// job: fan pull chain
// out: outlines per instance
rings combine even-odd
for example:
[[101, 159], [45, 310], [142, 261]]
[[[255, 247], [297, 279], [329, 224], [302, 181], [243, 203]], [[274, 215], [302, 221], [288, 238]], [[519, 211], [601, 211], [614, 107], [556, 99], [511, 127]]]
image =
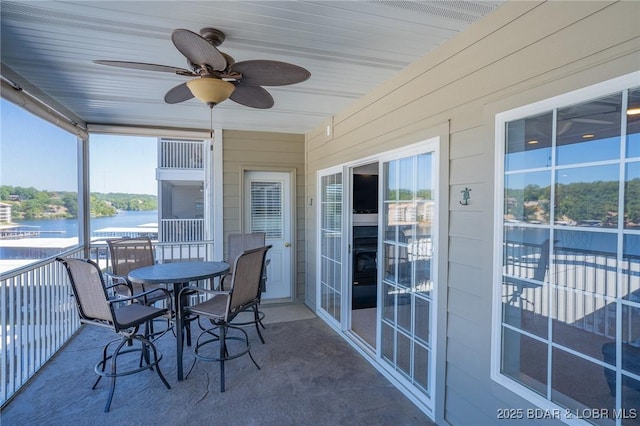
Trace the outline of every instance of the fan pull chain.
[[213, 140], [213, 108], [210, 108], [210, 139]]

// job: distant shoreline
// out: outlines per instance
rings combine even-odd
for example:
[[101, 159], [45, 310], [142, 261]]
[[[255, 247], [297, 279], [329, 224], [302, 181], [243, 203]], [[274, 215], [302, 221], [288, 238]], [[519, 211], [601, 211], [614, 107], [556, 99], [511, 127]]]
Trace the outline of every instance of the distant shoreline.
[[[111, 216], [90, 217], [92, 232], [102, 228], [115, 227], [133, 227], [143, 225], [152, 222], [157, 223], [159, 219], [157, 210], [141, 210], [137, 211], [131, 210], [123, 210], [118, 214]], [[78, 218], [44, 218], [42, 219], [33, 219], [23, 220], [9, 224], [5, 224], [5, 226], [13, 226], [36, 227], [48, 237], [59, 236], [61, 234], [67, 236], [78, 236]]]
[[[75, 220], [79, 217], [75, 216], [64, 216], [46, 215], [35, 217], [36, 218], [25, 219], [7, 224], [5, 225], [21, 225], [23, 221], [57, 220]], [[157, 209], [152, 209], [148, 210], [116, 210], [115, 214], [92, 215], [89, 219], [100, 218], [116, 217], [119, 215], [124, 213], [139, 212], [157, 212]]]

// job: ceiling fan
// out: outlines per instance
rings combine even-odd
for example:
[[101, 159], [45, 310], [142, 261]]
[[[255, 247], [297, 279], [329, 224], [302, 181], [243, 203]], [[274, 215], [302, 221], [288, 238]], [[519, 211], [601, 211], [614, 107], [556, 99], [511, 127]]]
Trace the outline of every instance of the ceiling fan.
[[216, 48], [225, 40], [225, 34], [216, 28], [202, 28], [198, 34], [186, 29], [175, 29], [171, 35], [172, 43], [186, 57], [189, 69], [146, 63], [104, 60], [93, 60], [98, 64], [140, 70], [166, 72], [188, 77], [197, 77], [170, 89], [165, 96], [165, 102], [171, 104], [179, 103], [195, 97], [205, 103], [211, 108], [228, 98], [238, 103], [252, 108], [267, 109], [274, 105], [274, 101], [270, 93], [261, 86], [278, 86], [295, 84], [307, 80], [311, 75], [309, 71], [299, 66], [283, 62], [267, 60], [249, 60], [236, 63], [232, 57]]

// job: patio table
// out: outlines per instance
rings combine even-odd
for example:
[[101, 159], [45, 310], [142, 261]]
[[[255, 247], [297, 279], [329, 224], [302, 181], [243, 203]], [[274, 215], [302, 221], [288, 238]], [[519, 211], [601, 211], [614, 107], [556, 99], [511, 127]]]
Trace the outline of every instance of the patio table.
[[[220, 261], [187, 261], [185, 262], [180, 262], [157, 264], [136, 269], [131, 271], [128, 276], [129, 280], [134, 283], [145, 284], [167, 284], [173, 287], [174, 300], [176, 304], [181, 303], [179, 296], [179, 291], [190, 282], [194, 281], [211, 279], [226, 274], [231, 269], [228, 263]], [[176, 308], [175, 322], [177, 375], [178, 381], [182, 381], [184, 377], [183, 368], [183, 320], [180, 314], [182, 305]]]

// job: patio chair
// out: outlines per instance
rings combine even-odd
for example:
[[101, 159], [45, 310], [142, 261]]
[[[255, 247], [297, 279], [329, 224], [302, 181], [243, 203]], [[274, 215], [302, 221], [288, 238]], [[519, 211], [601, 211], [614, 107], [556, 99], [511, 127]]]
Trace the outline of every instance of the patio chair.
[[[266, 235], [263, 231], [258, 233], [240, 233], [230, 234], [228, 238], [228, 251], [227, 262], [232, 265], [237, 256], [245, 250], [262, 247], [266, 245]], [[246, 308], [253, 312], [253, 320], [248, 320], [236, 321], [233, 325], [240, 326], [255, 324], [260, 340], [264, 345], [265, 341], [259, 327], [266, 328], [262, 322], [265, 313], [259, 310], [259, 306], [261, 299], [261, 293], [266, 291], [266, 267], [269, 263], [269, 260], [265, 260], [265, 266], [261, 280], [260, 291], [258, 298], [258, 303]], [[221, 290], [227, 290], [230, 288], [230, 284], [232, 280], [232, 271], [221, 278]]]
[[[153, 246], [149, 237], [125, 237], [123, 238], [113, 239], [107, 240], [111, 262], [111, 274], [109, 274], [114, 283], [121, 282], [127, 282], [135, 294], [146, 294], [142, 302], [146, 305], [154, 305], [158, 302], [164, 300], [164, 295], [160, 292], [156, 292], [146, 293], [150, 290], [158, 288], [166, 288], [162, 285], [144, 284], [132, 283], [128, 278], [129, 272], [135, 269], [155, 264], [155, 256]], [[152, 321], [147, 326], [147, 336], [155, 336]], [[115, 292], [122, 296], [129, 296], [123, 292], [125, 289], [121, 286], [117, 286]], [[188, 332], [187, 338], [189, 345], [191, 340]], [[158, 333], [159, 335], [164, 334], [166, 329]]]
[[[134, 293], [139, 294], [152, 289], [160, 287], [159, 285], [147, 285], [132, 283], [128, 280], [128, 275], [130, 271], [143, 267], [155, 264], [155, 257], [153, 247], [151, 241], [148, 237], [125, 237], [123, 238], [113, 239], [107, 240], [111, 262], [111, 276], [114, 281], [126, 281], [133, 289]], [[144, 300], [145, 304], [150, 305], [163, 298], [158, 293], [150, 296], [146, 296]], [[115, 290], [120, 294], [126, 296], [120, 287]]]
[[[151, 297], [153, 293], [162, 294], [170, 307], [171, 302], [170, 293], [165, 289], [157, 288], [142, 294], [134, 294], [130, 296], [113, 299], [109, 298], [100, 267], [94, 261], [68, 258], [57, 258], [56, 260], [62, 263], [67, 271], [80, 318], [82, 324], [98, 326], [110, 329], [121, 337], [111, 341], [103, 347], [102, 358], [95, 366], [95, 371], [98, 377], [91, 389], [95, 389], [102, 377], [111, 378], [111, 384], [104, 412], [109, 411], [113, 396], [117, 377], [133, 374], [146, 370], [155, 370], [165, 386], [170, 390], [170, 386], [161, 372], [159, 363], [163, 356], [148, 338], [137, 331], [141, 325], [167, 314], [169, 308], [155, 308], [139, 302], [146, 297]], [[139, 353], [142, 361], [136, 366], [132, 367], [130, 362], [124, 367], [117, 365], [119, 357], [129, 353]], [[139, 348], [132, 347], [135, 340], [141, 343]], [[111, 345], [117, 343], [114, 350], [110, 352]], [[119, 282], [116, 286], [124, 285]]]
[[[524, 266], [516, 271], [524, 276], [518, 277], [504, 277], [504, 284], [512, 285], [514, 289], [507, 302], [513, 306], [520, 304], [520, 308], [523, 309], [525, 303], [531, 305], [531, 310], [534, 311], [534, 303], [522, 295], [525, 289], [537, 288], [541, 287], [549, 269], [549, 256], [550, 252], [549, 245], [549, 239], [545, 239], [539, 246], [539, 255], [533, 267], [533, 277], [528, 277], [531, 267]], [[557, 243], [556, 239], [553, 243]]]
[[[234, 318], [240, 313], [254, 305], [259, 303], [260, 290], [266, 255], [271, 245], [244, 251], [234, 260], [231, 279], [228, 290], [210, 290], [193, 286], [186, 287], [181, 291], [194, 291], [210, 297], [204, 301], [191, 306], [185, 306], [179, 315], [190, 314], [209, 319], [213, 327], [202, 332], [196, 340], [194, 349], [195, 355], [194, 366], [197, 360], [220, 362], [221, 393], [225, 391], [225, 373], [224, 366], [226, 361], [248, 354], [256, 367], [260, 369], [250, 352], [250, 346], [247, 333], [242, 327], [233, 324]], [[213, 342], [218, 342], [219, 350], [218, 354], [208, 355], [204, 354], [203, 347]], [[228, 347], [228, 341], [232, 340], [245, 342], [240, 349]], [[245, 337], [228, 335], [230, 330], [239, 330]]]

